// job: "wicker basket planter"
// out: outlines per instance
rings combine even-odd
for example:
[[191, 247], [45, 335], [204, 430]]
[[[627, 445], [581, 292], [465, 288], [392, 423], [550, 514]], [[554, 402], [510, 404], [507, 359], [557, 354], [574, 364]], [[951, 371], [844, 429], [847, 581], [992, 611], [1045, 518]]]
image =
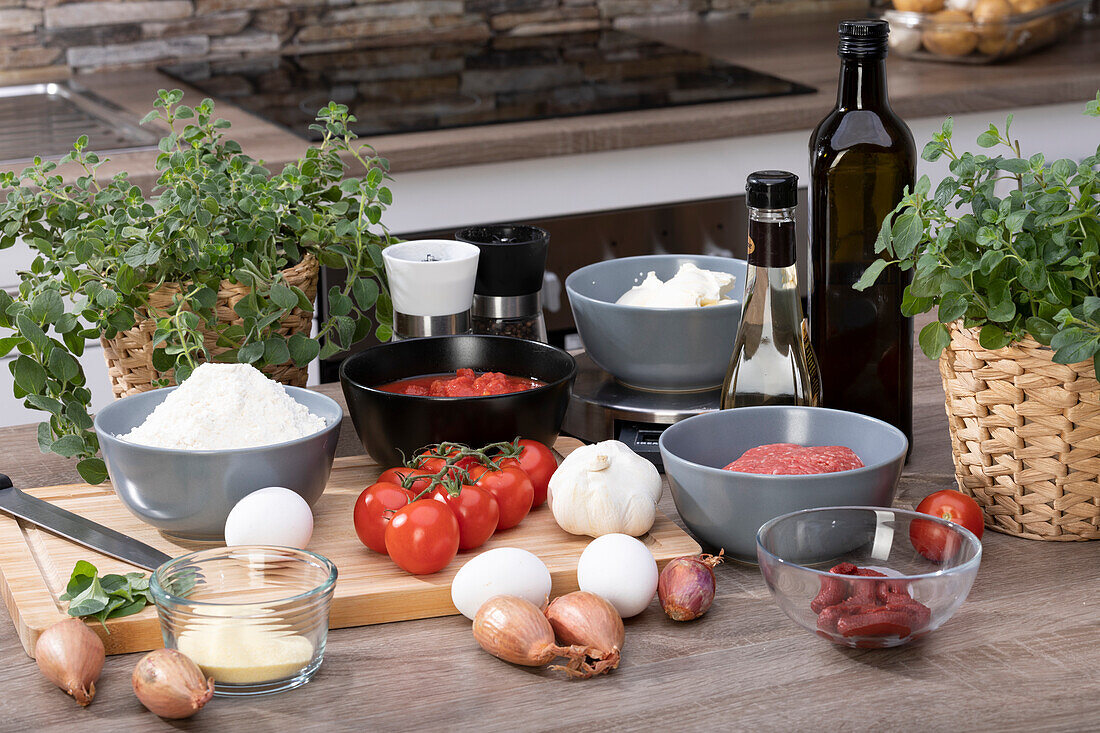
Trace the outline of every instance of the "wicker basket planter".
[[957, 322], [950, 325], [951, 343], [939, 359], [958, 486], [981, 505], [988, 528], [1029, 539], [1064, 541], [1100, 539], [1100, 390], [1091, 361], [1068, 365], [1053, 363], [1052, 350], [1029, 339], [992, 352], [978, 345], [978, 329], [965, 329]]
[[[170, 375], [163, 375], [153, 368], [152, 361], [153, 348], [152, 343], [155, 326], [154, 318], [138, 321], [132, 329], [118, 333], [114, 339], [101, 339], [115, 398], [154, 389], [153, 381], [167, 376], [174, 383]], [[286, 284], [301, 288], [311, 301], [316, 295], [319, 268], [317, 259], [310, 253], [299, 263], [283, 271]], [[223, 280], [217, 296], [218, 322], [233, 323], [242, 322], [232, 307], [251, 291], [247, 286]], [[267, 367], [263, 371], [271, 378], [288, 385], [304, 387], [307, 379], [307, 366], [297, 367], [292, 361]], [[285, 335], [302, 332], [308, 334], [312, 325], [313, 313], [295, 308], [280, 321], [279, 333]], [[171, 304], [172, 298], [179, 290], [178, 286], [166, 284], [150, 295], [149, 301], [154, 310], [164, 308]], [[216, 355], [228, 349], [214, 346], [214, 334], [206, 334], [206, 346], [209, 353]]]

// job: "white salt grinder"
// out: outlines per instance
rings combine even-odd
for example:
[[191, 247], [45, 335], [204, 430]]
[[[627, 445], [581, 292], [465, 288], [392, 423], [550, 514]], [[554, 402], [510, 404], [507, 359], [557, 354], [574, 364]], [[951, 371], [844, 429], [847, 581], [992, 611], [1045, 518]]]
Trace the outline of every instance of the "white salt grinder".
[[394, 312], [394, 341], [408, 338], [468, 333], [472, 330], [470, 314], [480, 249], [473, 244], [448, 240], [417, 240], [390, 245], [382, 251]]

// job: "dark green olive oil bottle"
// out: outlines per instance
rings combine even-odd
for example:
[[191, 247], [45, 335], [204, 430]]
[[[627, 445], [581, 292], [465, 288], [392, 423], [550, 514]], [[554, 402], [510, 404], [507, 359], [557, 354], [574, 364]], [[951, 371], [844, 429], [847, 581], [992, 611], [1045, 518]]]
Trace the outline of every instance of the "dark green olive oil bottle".
[[824, 406], [862, 413], [884, 420], [901, 429], [912, 443], [912, 321], [901, 315], [900, 306], [909, 274], [888, 268], [872, 286], [861, 292], [852, 287], [877, 256], [874, 246], [880, 226], [915, 181], [916, 152], [911, 131], [891, 109], [887, 94], [886, 67], [888, 24], [880, 20], [854, 20], [839, 23], [841, 68], [837, 105], [819, 124], [811, 136], [809, 325], [812, 346], [818, 362]]

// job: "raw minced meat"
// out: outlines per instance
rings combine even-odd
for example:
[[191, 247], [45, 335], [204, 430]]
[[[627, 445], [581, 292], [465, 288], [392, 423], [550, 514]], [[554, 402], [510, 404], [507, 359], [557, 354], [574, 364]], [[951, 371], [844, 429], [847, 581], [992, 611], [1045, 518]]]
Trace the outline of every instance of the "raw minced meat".
[[861, 460], [850, 448], [843, 446], [805, 446], [789, 443], [777, 443], [758, 446], [747, 451], [737, 459], [724, 467], [725, 470], [750, 473], [778, 475], [808, 475], [850, 470], [864, 466]]
[[309, 412], [308, 408], [292, 399], [282, 385], [266, 377], [262, 372], [247, 364], [203, 363], [149, 415], [142, 424], [120, 438], [128, 442], [162, 448], [201, 450], [228, 449], [265, 446], [296, 439], [318, 432], [326, 427], [325, 420]]

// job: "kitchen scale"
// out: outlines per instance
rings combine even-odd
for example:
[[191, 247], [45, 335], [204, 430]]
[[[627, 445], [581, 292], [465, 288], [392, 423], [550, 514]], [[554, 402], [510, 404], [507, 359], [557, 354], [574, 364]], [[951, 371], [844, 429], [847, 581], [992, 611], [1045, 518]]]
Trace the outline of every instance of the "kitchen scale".
[[596, 365], [584, 352], [575, 356], [578, 369], [562, 429], [566, 433], [587, 442], [594, 442], [612, 439], [619, 440], [663, 470], [658, 441], [665, 428], [687, 418], [719, 409], [721, 387], [695, 392], [667, 392], [649, 391], [627, 386]]

